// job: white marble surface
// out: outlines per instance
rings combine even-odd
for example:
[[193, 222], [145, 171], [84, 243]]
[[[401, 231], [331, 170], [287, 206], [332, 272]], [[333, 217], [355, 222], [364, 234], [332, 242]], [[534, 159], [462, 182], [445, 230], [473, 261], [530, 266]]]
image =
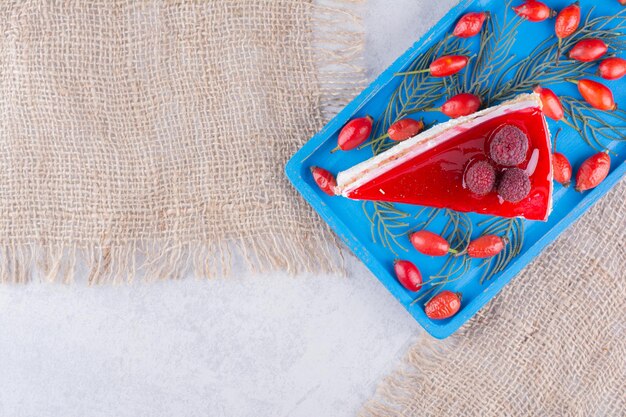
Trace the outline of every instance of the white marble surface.
[[[269, 277], [243, 276], [227, 280], [169, 282], [147, 285], [90, 288], [80, 285], [70, 286], [35, 284], [24, 287], [0, 287], [0, 416], [22, 417], [167, 416], [257, 417], [268, 416], [352, 416], [373, 391], [379, 379], [391, 370], [411, 342], [422, 330], [360, 263], [350, 260], [350, 277], [304, 276], [293, 278], [279, 274]], [[453, 5], [455, 1], [400, 0], [370, 0], [367, 9], [367, 60], [371, 76], [375, 76]]]

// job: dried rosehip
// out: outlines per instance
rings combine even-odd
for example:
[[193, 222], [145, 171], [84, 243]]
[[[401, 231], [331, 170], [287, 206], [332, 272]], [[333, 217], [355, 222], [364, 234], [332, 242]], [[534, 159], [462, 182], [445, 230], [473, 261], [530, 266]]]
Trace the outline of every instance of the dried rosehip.
[[550, 118], [557, 121], [562, 119], [564, 115], [564, 111], [560, 100], [552, 90], [538, 86], [533, 90], [539, 94], [542, 102], [542, 110], [545, 115]]
[[572, 173], [572, 168], [570, 163], [566, 156], [560, 153], [556, 152], [552, 155], [553, 174], [554, 180], [561, 184], [566, 188], [570, 186]]
[[615, 110], [617, 107], [614, 101], [612, 92], [609, 88], [598, 82], [588, 79], [583, 79], [579, 80], [566, 80], [576, 84], [581, 95], [591, 106], [600, 110], [611, 111]]
[[481, 30], [484, 23], [488, 16], [488, 12], [471, 12], [462, 16], [457, 23], [453, 31], [453, 35], [460, 38], [467, 38], [472, 37], [478, 34]]
[[311, 172], [314, 180], [320, 189], [330, 196], [336, 195], [335, 190], [337, 183], [334, 175], [328, 171], [322, 168], [313, 166], [315, 167], [311, 167]]
[[558, 14], [555, 23], [555, 32], [560, 41], [562, 39], [570, 36], [576, 31], [580, 23], [581, 12], [578, 0], [563, 9]]
[[403, 260], [395, 260], [394, 263], [394, 271], [398, 280], [407, 290], [415, 292], [420, 290], [422, 286], [422, 276], [420, 271], [414, 264], [409, 261]]
[[607, 52], [608, 48], [605, 42], [600, 39], [583, 39], [575, 44], [569, 53], [569, 57], [572, 59], [583, 62], [590, 62], [598, 59], [604, 55]]
[[582, 192], [596, 187], [606, 178], [609, 172], [611, 163], [610, 157], [607, 152], [600, 152], [585, 160], [581, 165], [576, 176], [576, 191]]
[[330, 152], [332, 153], [340, 149], [344, 151], [352, 150], [360, 145], [368, 139], [371, 133], [373, 123], [373, 119], [369, 116], [357, 118], [351, 120], [343, 127], [338, 136], [338, 146]]
[[498, 255], [505, 247], [508, 243], [508, 239], [495, 235], [484, 235], [472, 241], [471, 241], [466, 250], [468, 256], [472, 258], [489, 258]]
[[476, 112], [479, 108], [481, 104], [480, 98], [475, 95], [468, 93], [461, 93], [450, 98], [443, 104], [439, 110], [450, 118], [456, 118], [469, 115]]
[[461, 293], [454, 293], [445, 289], [428, 301], [425, 306], [425, 313], [429, 318], [438, 320], [452, 317], [460, 310], [462, 297]]
[[538, 22], [543, 21], [556, 15], [556, 11], [552, 10], [545, 4], [541, 2], [537, 1], [527, 1], [519, 6], [513, 8], [516, 14], [521, 17], [532, 22]]
[[557, 66], [561, 50], [562, 39], [570, 36], [576, 31], [580, 23], [581, 13], [578, 0], [563, 9], [557, 15], [555, 23], [555, 32], [558, 39], [558, 46], [556, 60]]
[[449, 253], [457, 253], [457, 251], [450, 248], [449, 242], [439, 235], [426, 230], [422, 230], [410, 234], [409, 239], [416, 250], [423, 254], [431, 256], [443, 256]]
[[402, 141], [407, 139], [416, 135], [423, 130], [424, 124], [422, 120], [417, 121], [413, 119], [409, 118], [404, 118], [397, 121], [390, 126], [387, 132], [389, 138], [395, 141]]
[[598, 70], [598, 75], [603, 78], [609, 80], [615, 80], [620, 78], [626, 75], [626, 60], [621, 58], [616, 57], [612, 57], [603, 60], [599, 65]]

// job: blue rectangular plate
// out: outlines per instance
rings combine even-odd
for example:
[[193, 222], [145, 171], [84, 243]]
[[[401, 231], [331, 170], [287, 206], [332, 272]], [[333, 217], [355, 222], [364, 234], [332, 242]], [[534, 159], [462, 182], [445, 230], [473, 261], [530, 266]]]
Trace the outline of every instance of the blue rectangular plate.
[[[514, 18], [514, 14], [502, 0], [464, 0], [452, 9], [442, 20], [400, 57], [367, 88], [300, 149], [287, 164], [286, 171], [288, 177], [297, 189], [354, 253], [362, 260], [381, 282], [421, 325], [435, 338], [444, 338], [452, 334], [492, 298], [551, 242], [619, 181], [626, 170], [626, 142], [614, 141], [608, 146], [613, 152], [611, 173], [601, 185], [583, 194], [555, 185], [554, 208], [548, 222], [525, 221], [524, 243], [519, 255], [512, 260], [505, 269], [483, 284], [479, 283], [481, 274], [477, 261], [463, 278], [445, 285], [446, 289], [463, 292], [463, 302], [460, 312], [450, 319], [439, 321], [430, 320], [423, 311], [423, 302], [412, 303], [417, 295], [404, 289], [393, 276], [393, 261], [399, 257], [410, 260], [419, 266], [425, 278], [439, 270], [444, 260], [427, 257], [414, 251], [397, 250], [397, 255], [391, 250], [373, 241], [369, 222], [362, 208], [362, 203], [339, 197], [329, 197], [319, 190], [313, 181], [309, 171], [311, 166], [320, 166], [336, 173], [372, 156], [371, 149], [330, 154], [330, 150], [336, 146], [338, 132], [349, 119], [369, 114], [378, 120], [402, 78], [393, 74], [407, 69], [415, 59], [451, 31], [458, 17], [467, 12], [487, 10], [501, 18], [506, 9], [508, 19]], [[553, 34], [554, 19], [539, 23], [523, 22], [519, 28], [516, 41], [510, 53], [522, 59], [541, 41]], [[567, 155], [575, 170], [584, 160], [595, 152], [576, 133], [561, 122], [550, 121], [551, 132], [563, 127], [559, 140], [559, 151]], [[583, 19], [594, 5], [592, 17], [613, 15], [623, 10], [617, 1], [596, 2], [589, 0], [581, 0]], [[617, 103], [626, 103], [625, 79], [614, 81], [601, 81], [612, 89]], [[574, 85], [562, 82], [546, 85], [560, 95], [580, 97]], [[558, 10], [569, 4], [570, 0], [544, 0], [549, 6]], [[397, 204], [398, 208], [409, 213], [417, 213], [420, 207]], [[425, 122], [446, 120], [439, 115], [425, 115]], [[470, 219], [474, 224], [484, 220], [485, 216], [471, 214]], [[400, 244], [410, 249], [408, 237], [402, 236]], [[407, 230], [419, 223], [416, 218]], [[474, 238], [481, 229], [476, 227]]]

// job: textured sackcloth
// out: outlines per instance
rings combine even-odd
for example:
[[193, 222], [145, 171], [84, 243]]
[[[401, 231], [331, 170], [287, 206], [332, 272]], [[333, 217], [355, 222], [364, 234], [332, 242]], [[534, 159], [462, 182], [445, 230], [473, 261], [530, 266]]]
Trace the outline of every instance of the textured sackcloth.
[[0, 3], [0, 281], [23, 282], [34, 276], [58, 281], [71, 281], [79, 270], [85, 270], [90, 283], [130, 280], [139, 275], [149, 279], [179, 277], [189, 273], [204, 276], [228, 273], [234, 257], [242, 258], [255, 270], [340, 271], [342, 266], [332, 234], [288, 183], [282, 170], [287, 160], [323, 124], [329, 114], [356, 94], [364, 82], [363, 65], [358, 61], [364, 42], [359, 20], [350, 12], [359, 0], [327, 0], [315, 5], [312, 0], [123, 1], [119, 0], [65, 1], [22, 0]]
[[420, 416], [539, 416], [626, 417], [626, 179], [622, 182], [518, 276], [483, 310], [457, 333], [444, 341], [438, 341], [424, 335], [410, 351], [402, 368], [381, 383], [374, 398], [367, 403], [361, 415], [371, 417]]

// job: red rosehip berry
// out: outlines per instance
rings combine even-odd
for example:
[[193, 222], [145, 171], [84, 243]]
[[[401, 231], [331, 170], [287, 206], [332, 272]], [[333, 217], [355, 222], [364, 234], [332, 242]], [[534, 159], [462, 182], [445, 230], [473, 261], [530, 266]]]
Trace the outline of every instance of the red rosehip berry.
[[564, 115], [563, 107], [560, 100], [553, 91], [547, 88], [543, 88], [538, 86], [533, 90], [539, 94], [542, 104], [542, 110], [545, 115], [553, 120], [558, 121], [562, 119]]
[[396, 260], [394, 263], [394, 271], [397, 279], [407, 290], [411, 291], [416, 292], [420, 290], [422, 286], [422, 276], [418, 268], [414, 264], [409, 261], [403, 260]]
[[336, 195], [335, 190], [337, 186], [337, 183], [334, 175], [328, 171], [322, 168], [313, 166], [315, 167], [311, 167], [311, 171], [313, 178], [315, 182], [322, 191], [331, 196]]
[[468, 93], [461, 93], [449, 98], [440, 108], [430, 109], [431, 110], [440, 111], [450, 118], [456, 118], [469, 115], [476, 112], [479, 108], [481, 104], [480, 98], [475, 95]]
[[422, 230], [410, 234], [409, 239], [416, 250], [423, 254], [431, 256], [443, 256], [449, 253], [457, 253], [457, 251], [450, 248], [449, 242], [439, 235], [426, 230]]
[[446, 77], [457, 73], [465, 67], [469, 61], [469, 57], [461, 55], [446, 55], [448, 56], [443, 56], [432, 61], [428, 69], [422, 69], [396, 73], [395, 76], [404, 76], [429, 72], [431, 76], [438, 77]]
[[598, 75], [603, 78], [609, 80], [615, 80], [620, 78], [626, 75], [626, 60], [621, 58], [616, 57], [612, 57], [603, 60], [599, 65], [598, 70]]
[[469, 60], [468, 56], [458, 55], [450, 55], [441, 57], [433, 61], [429, 66], [430, 74], [435, 77], [444, 77], [452, 75], [457, 73], [463, 69], [467, 64]]
[[579, 92], [582, 96], [591, 106], [600, 110], [611, 111], [615, 110], [617, 107], [614, 101], [612, 92], [609, 88], [598, 82], [588, 79], [583, 79], [579, 80], [567, 80], [576, 84], [577, 84]]
[[576, 31], [580, 23], [581, 13], [579, 2], [577, 1], [562, 9], [557, 15], [555, 23], [555, 30], [556, 36], [560, 39], [568, 37]]
[[347, 151], [356, 148], [368, 139], [372, 131], [373, 119], [369, 115], [364, 117], [356, 118], [349, 121], [341, 130], [338, 136], [338, 146], [330, 152], [332, 152], [339, 150]]
[[417, 121], [413, 119], [409, 118], [404, 118], [397, 121], [391, 125], [388, 129], [387, 133], [390, 139], [394, 141], [403, 141], [407, 139], [416, 135], [423, 130], [424, 124], [422, 120]]
[[575, 44], [569, 53], [569, 57], [572, 59], [583, 62], [590, 62], [598, 59], [604, 55], [607, 52], [608, 48], [605, 42], [600, 39], [583, 39]]
[[557, 15], [555, 23], [555, 32], [558, 39], [558, 44], [556, 58], [556, 63], [558, 66], [558, 62], [561, 50], [562, 39], [570, 36], [576, 31], [580, 23], [581, 15], [580, 7], [578, 0], [563, 9]]

